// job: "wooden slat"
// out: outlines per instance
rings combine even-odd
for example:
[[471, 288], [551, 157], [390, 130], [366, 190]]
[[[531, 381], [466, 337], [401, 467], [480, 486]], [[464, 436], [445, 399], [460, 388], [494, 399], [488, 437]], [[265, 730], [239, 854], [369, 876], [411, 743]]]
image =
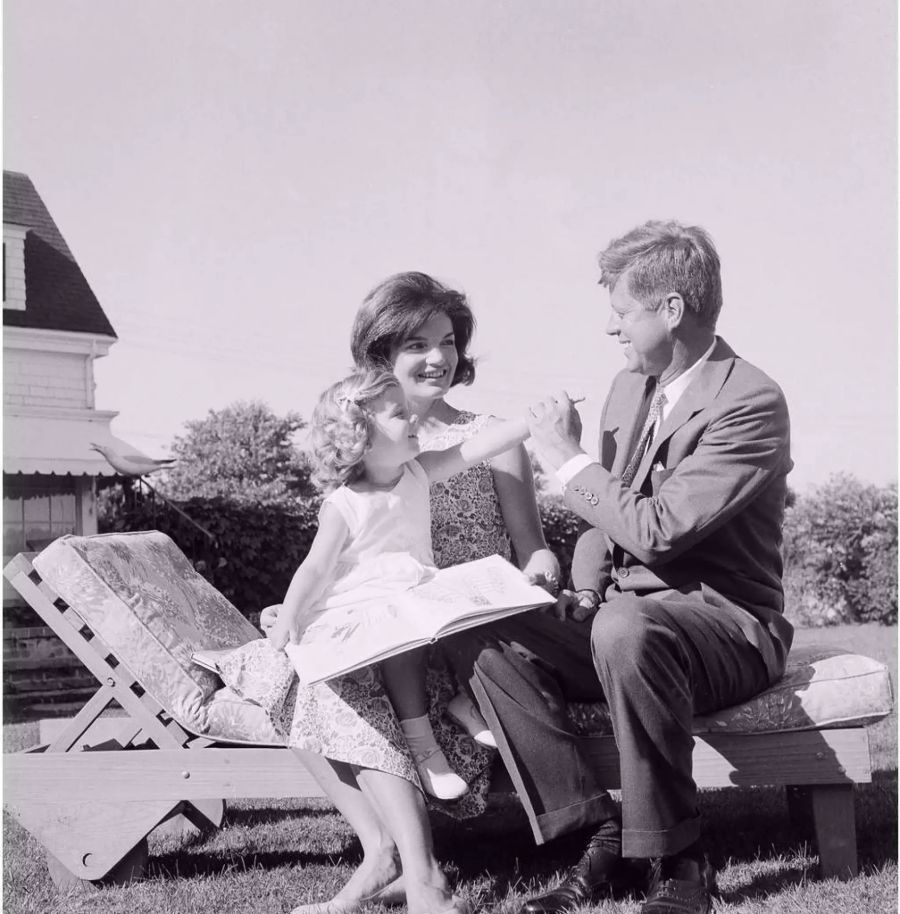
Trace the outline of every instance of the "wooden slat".
[[[871, 782], [871, 766], [867, 731], [863, 728], [842, 729], [762, 734], [711, 734], [696, 737], [693, 758], [693, 773], [696, 783], [701, 787], [814, 785], [819, 784], [866, 783]], [[613, 790], [620, 787], [618, 755], [612, 737], [599, 737], [588, 740], [588, 751], [602, 775], [604, 783]]]
[[62, 802], [74, 796], [86, 801], [102, 799], [109, 802], [143, 801], [161, 799], [209, 799], [253, 797], [321, 796], [318, 785], [291, 751], [277, 748], [215, 748], [195, 751], [183, 750], [164, 750], [21, 754], [4, 755], [3, 778], [4, 802], [20, 805], [32, 802]]
[[[259, 797], [319, 796], [319, 787], [291, 752], [276, 748], [213, 748], [191, 752], [180, 750], [23, 755], [9, 755], [4, 758], [4, 790], [6, 800], [20, 801], [71, 797], [76, 790], [80, 798], [122, 802], [162, 798], [201, 799]], [[735, 737], [716, 736], [696, 743], [694, 770], [700, 787], [746, 786], [867, 782], [871, 779], [866, 731], [858, 729]], [[618, 758], [612, 738], [591, 739], [591, 753], [603, 781], [611, 788], [619, 787]]]
[[52, 741], [48, 747], [48, 752], [67, 752], [80, 741], [85, 732], [90, 729], [100, 715], [114, 700], [114, 696], [111, 690], [106, 686], [101, 686], [92, 698], [88, 700], [78, 713]]

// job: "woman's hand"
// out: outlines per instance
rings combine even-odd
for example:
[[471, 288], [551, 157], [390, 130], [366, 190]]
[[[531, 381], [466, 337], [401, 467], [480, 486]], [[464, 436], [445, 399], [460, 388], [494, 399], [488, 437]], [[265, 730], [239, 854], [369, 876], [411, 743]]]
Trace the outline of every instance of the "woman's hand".
[[552, 551], [545, 547], [534, 552], [522, 570], [532, 584], [542, 587], [554, 597], [558, 594], [560, 587], [560, 569], [558, 561]]

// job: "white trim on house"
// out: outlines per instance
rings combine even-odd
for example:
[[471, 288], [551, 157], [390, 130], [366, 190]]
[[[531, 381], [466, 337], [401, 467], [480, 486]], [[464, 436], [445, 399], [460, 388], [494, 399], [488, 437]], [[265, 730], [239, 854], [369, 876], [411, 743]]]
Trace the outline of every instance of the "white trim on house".
[[100, 334], [44, 329], [4, 326], [3, 331], [3, 348], [10, 348], [83, 354], [96, 358], [107, 355], [110, 347], [117, 341], [115, 337]]
[[116, 472], [98, 452], [91, 450], [91, 444], [105, 445], [124, 456], [147, 457], [136, 448], [113, 435], [109, 425], [118, 412], [83, 409], [47, 408], [30, 406], [7, 406], [4, 410], [3, 435], [3, 473], [115, 476]]

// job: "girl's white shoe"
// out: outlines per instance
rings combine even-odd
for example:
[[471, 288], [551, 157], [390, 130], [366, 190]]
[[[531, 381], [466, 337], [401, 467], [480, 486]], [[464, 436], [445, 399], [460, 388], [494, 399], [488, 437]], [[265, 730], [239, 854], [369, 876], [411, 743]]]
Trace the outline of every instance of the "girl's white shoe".
[[420, 753], [413, 754], [415, 764], [424, 789], [429, 794], [439, 799], [448, 800], [457, 799], [468, 791], [468, 783], [452, 770], [443, 752], [435, 745], [433, 749]]
[[447, 710], [449, 716], [467, 732], [471, 735], [476, 742], [483, 746], [496, 749], [497, 743], [484, 718], [468, 696], [460, 692], [448, 703]]

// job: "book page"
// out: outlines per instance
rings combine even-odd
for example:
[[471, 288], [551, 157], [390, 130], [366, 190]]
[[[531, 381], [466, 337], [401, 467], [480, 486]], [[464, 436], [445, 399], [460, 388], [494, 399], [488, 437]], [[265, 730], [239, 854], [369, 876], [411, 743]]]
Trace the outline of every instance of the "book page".
[[286, 649], [301, 679], [306, 682], [314, 682], [338, 673], [357, 668], [401, 645], [430, 640], [431, 634], [422, 630], [416, 621], [427, 622], [427, 619], [408, 619], [409, 612], [397, 598], [379, 598], [325, 610], [303, 631], [299, 645], [289, 645]]
[[300, 643], [285, 648], [300, 678], [308, 683], [326, 680], [425, 644], [447, 634], [517, 612], [554, 602], [546, 591], [528, 583], [523, 574], [503, 558], [497, 555], [437, 571], [431, 579], [395, 596], [384, 595], [325, 610], [311, 622], [302, 633]]
[[533, 607], [550, 604], [553, 600], [546, 591], [529, 583], [521, 571], [499, 556], [490, 556], [483, 559], [443, 569], [429, 581], [415, 587], [402, 596], [402, 601], [410, 606], [410, 616], [413, 611], [427, 616], [429, 629], [436, 635], [452, 631], [457, 620], [468, 619], [515, 607]]

